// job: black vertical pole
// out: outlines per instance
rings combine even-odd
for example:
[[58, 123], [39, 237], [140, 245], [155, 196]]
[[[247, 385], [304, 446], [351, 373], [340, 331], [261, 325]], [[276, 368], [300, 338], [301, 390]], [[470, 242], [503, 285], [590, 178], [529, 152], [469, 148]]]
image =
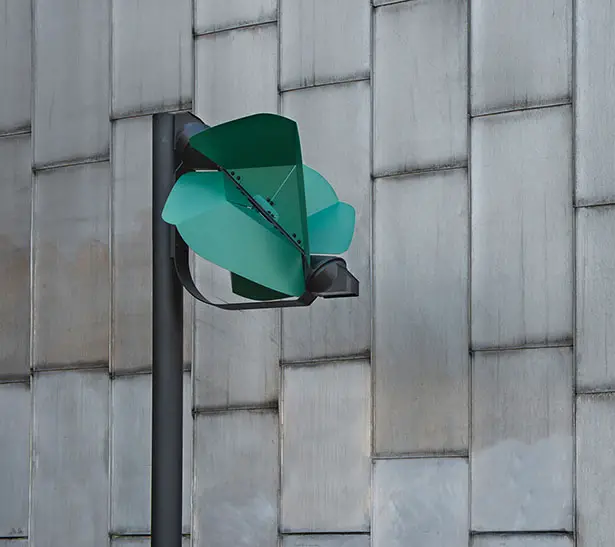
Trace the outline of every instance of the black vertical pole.
[[171, 227], [162, 220], [161, 213], [168, 195], [175, 181], [174, 164], [174, 118], [172, 114], [162, 113], [153, 116], [153, 331], [152, 422], [152, 476], [151, 521], [152, 547], [181, 547], [182, 533], [182, 448], [183, 381], [182, 374], [183, 354], [183, 310], [182, 287], [175, 274], [170, 255]]

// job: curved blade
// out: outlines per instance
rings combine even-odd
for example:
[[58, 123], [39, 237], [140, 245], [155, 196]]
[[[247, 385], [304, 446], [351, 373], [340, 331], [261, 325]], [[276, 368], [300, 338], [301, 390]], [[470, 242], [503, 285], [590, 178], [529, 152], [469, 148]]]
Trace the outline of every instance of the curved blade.
[[232, 292], [239, 296], [253, 300], [262, 301], [280, 300], [289, 297], [289, 295], [278, 292], [253, 282], [235, 273], [231, 273]]
[[352, 240], [354, 232], [355, 220], [355, 209], [347, 203], [341, 202], [335, 204], [322, 210], [308, 217], [308, 227], [311, 247], [313, 254], [341, 254], [348, 250]]
[[329, 183], [320, 173], [306, 165], [303, 165], [307, 215], [309, 216], [338, 202], [339, 200], [335, 191]]
[[169, 196], [163, 212], [164, 220], [176, 225], [183, 238], [196, 254], [228, 270], [269, 289], [293, 296], [301, 296], [305, 290], [302, 254], [289, 242], [263, 222], [260, 216], [228, 201], [225, 186], [225, 176], [221, 173], [187, 173], [180, 178]]

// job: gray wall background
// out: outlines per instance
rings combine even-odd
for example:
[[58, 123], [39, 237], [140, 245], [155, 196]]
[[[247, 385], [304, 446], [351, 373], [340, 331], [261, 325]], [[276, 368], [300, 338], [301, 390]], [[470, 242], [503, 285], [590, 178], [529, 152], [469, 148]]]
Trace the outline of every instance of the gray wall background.
[[[151, 112], [192, 109], [210, 124], [261, 111], [282, 113], [298, 120], [306, 162], [323, 173], [358, 212], [356, 237], [347, 259], [363, 285], [359, 300], [317, 303], [307, 311], [225, 313], [186, 301], [185, 544], [200, 547], [418, 547], [609, 547], [615, 544], [615, 153], [615, 1], [601, 0], [347, 0], [0, 0], [0, 279], [0, 547], [146, 546], [149, 529], [151, 310]], [[196, 274], [203, 289], [215, 292], [221, 278], [201, 261]]]

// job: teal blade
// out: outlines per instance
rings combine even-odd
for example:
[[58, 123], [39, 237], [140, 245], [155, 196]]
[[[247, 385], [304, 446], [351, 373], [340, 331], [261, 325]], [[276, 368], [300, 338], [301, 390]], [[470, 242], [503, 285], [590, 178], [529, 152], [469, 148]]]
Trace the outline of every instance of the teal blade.
[[249, 280], [234, 273], [231, 273], [232, 292], [239, 296], [253, 300], [264, 301], [270, 301], [288, 298], [290, 295], [275, 291]]
[[311, 249], [314, 254], [340, 254], [347, 251], [351, 243], [354, 231], [355, 221], [355, 209], [347, 203], [339, 202], [308, 217], [308, 225]]
[[305, 290], [302, 254], [287, 240], [244, 208], [229, 202], [226, 195], [224, 177], [221, 173], [188, 173], [181, 177], [170, 194], [163, 212], [164, 220], [176, 225], [183, 238], [196, 254], [226, 269], [269, 289], [293, 296], [301, 296]]
[[339, 201], [335, 191], [329, 183], [320, 173], [306, 165], [303, 164], [307, 216], [311, 215], [336, 203]]

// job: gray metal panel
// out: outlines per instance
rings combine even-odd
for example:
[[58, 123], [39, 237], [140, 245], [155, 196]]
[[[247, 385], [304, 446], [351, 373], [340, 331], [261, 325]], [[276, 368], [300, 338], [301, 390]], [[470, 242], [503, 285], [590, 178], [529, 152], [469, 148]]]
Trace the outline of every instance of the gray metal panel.
[[30, 125], [31, 93], [31, 2], [22, 0], [0, 0], [0, 35], [3, 41], [3, 45], [0, 49], [0, 74], [4, 75], [0, 80], [0, 133], [8, 132], [26, 128]]
[[[114, 378], [112, 385], [111, 502], [111, 530], [113, 534], [146, 533], [150, 531], [151, 514], [150, 499], [151, 467], [151, 374]], [[191, 387], [190, 374], [184, 374], [184, 444], [183, 449], [184, 463], [183, 506], [184, 533], [190, 530], [190, 513], [192, 474], [192, 442]]]
[[112, 367], [114, 371], [119, 371], [151, 367], [152, 355], [151, 323], [152, 319], [152, 208], [152, 131], [151, 116], [117, 121], [113, 123], [113, 148], [112, 165], [113, 187], [113, 266]]
[[449, 458], [436, 459], [380, 460], [375, 462], [374, 471], [374, 508], [372, 532], [372, 547], [405, 547], [416, 544], [422, 547], [466, 547], [468, 543], [468, 465], [465, 459]]
[[[226, 311], [198, 304], [195, 319], [195, 406], [201, 408], [260, 405], [277, 401], [279, 382], [279, 362], [280, 314], [277, 310], [235, 311]], [[196, 282], [204, 294], [213, 296], [221, 294], [221, 289], [228, 284], [229, 272], [197, 258], [196, 265]]]
[[0, 385], [0, 416], [4, 417], [0, 421], [0, 468], [0, 493], [0, 536], [6, 537], [17, 536], [24, 536], [28, 534], [29, 503], [30, 469], [30, 441], [31, 407], [30, 389], [28, 384], [12, 384]]
[[[131, 538], [121, 538], [112, 538], [111, 543], [111, 547], [150, 547], [151, 541], [149, 537]], [[190, 547], [190, 537], [184, 536], [182, 539], [182, 547]], [[5, 547], [1, 544], [0, 542], [0, 547]]]
[[380, 454], [466, 450], [468, 445], [468, 314], [467, 310], [468, 280], [468, 202], [466, 170], [453, 170], [419, 176], [377, 180], [375, 184], [374, 265], [375, 293], [374, 333], [375, 419], [375, 451]]
[[0, 200], [0, 279], [2, 279], [2, 296], [0, 300], [0, 376], [28, 376], [30, 365], [30, 233], [32, 184], [30, 135], [21, 136], [0, 138], [0, 186], [2, 190], [2, 200]]
[[613, 507], [615, 507], [615, 490], [613, 486], [613, 477], [615, 473], [615, 394], [605, 394], [601, 395], [581, 396], [577, 399], [576, 425], [577, 441], [577, 542], [579, 547], [611, 546], [615, 535], [615, 521], [613, 517]]
[[472, 547], [573, 547], [573, 542], [572, 538], [559, 535], [548, 536], [544, 535], [533, 536], [524, 534], [520, 536], [509, 535], [503, 536], [493, 536], [489, 537], [475, 536], [471, 542]]
[[354, 238], [350, 249], [345, 256], [351, 272], [360, 280], [360, 298], [317, 301], [308, 308], [283, 311], [283, 360], [300, 360], [363, 353], [371, 347], [371, 305], [370, 245], [371, 233], [371, 183], [369, 170], [370, 144], [370, 93], [369, 82], [358, 82], [283, 93], [282, 98], [282, 113], [298, 121], [302, 147], [303, 161], [320, 172], [334, 187], [340, 199], [351, 204], [356, 209], [356, 224]]
[[571, 96], [572, 26], [572, 0], [518, 0], [513, 2], [486, 0], [473, 0], [471, 12], [472, 112], [476, 114], [530, 106], [569, 101]]
[[112, 0], [112, 114], [116, 117], [137, 112], [147, 112], [191, 107], [193, 80], [192, 0], [176, 0], [172, 2], [165, 0], [149, 1], [145, 7], [139, 2], [127, 2], [123, 0]]
[[576, 135], [576, 175], [577, 179], [576, 198], [579, 204], [615, 202], [615, 157], [612, 146], [612, 139], [615, 132], [615, 96], [612, 91], [615, 86], [615, 72], [610, 69], [615, 63], [615, 53], [613, 31], [615, 24], [615, 3], [602, 0], [576, 0], [576, 55], [575, 78], [576, 84], [575, 95]]
[[370, 535], [290, 535], [282, 538], [281, 547], [370, 547]]
[[613, 283], [613, 273], [615, 269], [615, 254], [612, 244], [613, 234], [615, 234], [615, 207], [598, 207], [587, 209], [578, 209], [577, 218], [577, 240], [576, 351], [577, 381], [579, 389], [612, 389], [615, 385], [615, 316], [613, 312], [615, 305], [615, 287]]
[[370, 46], [371, 4], [370, 0], [339, 0], [332, 2], [323, 2], [316, 0], [281, 0], [280, 6], [281, 62], [280, 85], [282, 89], [302, 87], [329, 82], [369, 77], [370, 69]]
[[467, 29], [466, 0], [417, 0], [378, 8], [375, 13], [374, 90], [374, 175], [381, 175], [430, 167], [459, 164], [467, 162]]
[[570, 341], [572, 326], [572, 198], [571, 153], [571, 108], [564, 106], [473, 119], [472, 128], [472, 338], [474, 348], [512, 346]]
[[108, 362], [110, 281], [109, 268], [109, 201], [110, 169], [108, 163], [96, 163], [39, 172], [35, 177], [34, 232], [34, 367], [52, 367], [77, 364], [88, 365]]
[[276, 19], [277, 13], [277, 0], [195, 0], [195, 33], [202, 33], [271, 21]]
[[285, 532], [345, 532], [369, 530], [370, 500], [370, 368], [368, 362], [348, 361], [314, 367], [286, 367], [283, 372], [282, 395], [282, 449], [281, 530]]
[[28, 547], [28, 540], [26, 539], [8, 539], [4, 540], [0, 540], [0, 547]]
[[109, 442], [109, 379], [106, 371], [38, 373], [33, 380], [33, 429], [30, 542], [38, 547], [54, 547], [60, 545], [80, 545], [103, 546], [108, 544], [109, 479], [108, 474]]
[[277, 530], [279, 471], [278, 433], [278, 413], [264, 411], [235, 411], [226, 413], [197, 415], [195, 427], [195, 463], [193, 531], [193, 547], [271, 547], [277, 544]]
[[200, 37], [195, 41], [196, 93], [195, 102], [196, 114], [211, 125], [250, 114], [261, 112], [270, 112], [277, 113], [278, 103], [278, 40], [277, 25], [269, 24]]
[[109, 37], [110, 33], [109, 0], [33, 0], [34, 26], [34, 95], [33, 109], [34, 163], [40, 165], [86, 158], [109, 156]]
[[474, 354], [472, 381], [472, 529], [480, 531], [515, 531], [572, 530], [573, 504], [572, 474], [573, 468], [572, 409], [573, 389], [572, 351], [568, 348], [553, 348], [498, 352], [480, 352]]

